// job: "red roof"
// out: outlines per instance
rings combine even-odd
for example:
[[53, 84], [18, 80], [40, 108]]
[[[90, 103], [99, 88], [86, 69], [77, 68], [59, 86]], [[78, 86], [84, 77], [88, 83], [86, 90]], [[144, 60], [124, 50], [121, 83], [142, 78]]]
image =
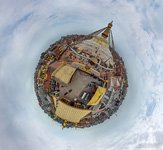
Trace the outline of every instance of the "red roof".
[[119, 80], [118, 82], [118, 78], [114, 77], [111, 77], [111, 86], [113, 86], [115, 90], [119, 90], [118, 89], [120, 85]]
[[49, 87], [51, 75], [49, 71], [47, 73], [47, 78], [45, 82], [44, 83], [44, 88], [47, 89]]
[[50, 67], [54, 68], [54, 69], [58, 67], [58, 65], [59, 67], [62, 62], [55, 61], [55, 63], [54, 61], [51, 65], [50, 63]]

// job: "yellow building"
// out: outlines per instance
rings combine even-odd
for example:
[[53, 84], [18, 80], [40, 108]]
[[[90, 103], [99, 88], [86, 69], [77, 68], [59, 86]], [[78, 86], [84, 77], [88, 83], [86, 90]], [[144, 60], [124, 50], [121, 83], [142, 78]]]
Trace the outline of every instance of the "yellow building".
[[72, 77], [76, 70], [77, 69], [73, 67], [68, 64], [65, 65], [63, 64], [57, 68], [52, 74], [52, 75], [56, 80], [62, 84], [66, 85], [70, 82]]
[[98, 86], [98, 87], [95, 93], [91, 99], [88, 104], [89, 105], [95, 106], [95, 105], [99, 104], [106, 91], [106, 89], [102, 87]]
[[83, 118], [91, 112], [91, 110], [87, 109], [81, 109], [68, 105], [65, 103], [61, 101], [58, 101], [58, 106], [56, 108], [56, 115], [60, 118], [64, 120], [66, 120], [70, 122], [77, 123]]

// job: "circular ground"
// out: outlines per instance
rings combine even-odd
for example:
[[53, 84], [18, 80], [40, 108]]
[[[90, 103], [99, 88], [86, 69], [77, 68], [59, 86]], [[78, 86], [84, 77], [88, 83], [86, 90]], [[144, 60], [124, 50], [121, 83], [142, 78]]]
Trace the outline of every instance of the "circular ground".
[[100, 35], [95, 32], [95, 33], [88, 35], [70, 35], [63, 37], [58, 41], [51, 45], [46, 51], [42, 53], [37, 67], [36, 68], [34, 80], [36, 94], [39, 102], [40, 107], [53, 119], [58, 122], [62, 124], [63, 127], [74, 127], [81, 128], [93, 126], [103, 122], [116, 112], [124, 99], [127, 91], [128, 83], [125, 67], [122, 59], [115, 50], [114, 45], [108, 42], [111, 40], [103, 36], [102, 36], [105, 31]]

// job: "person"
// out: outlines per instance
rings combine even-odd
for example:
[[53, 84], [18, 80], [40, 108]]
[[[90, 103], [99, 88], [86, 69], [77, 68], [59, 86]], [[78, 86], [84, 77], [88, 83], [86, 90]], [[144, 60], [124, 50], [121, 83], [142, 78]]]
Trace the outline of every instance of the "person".
[[68, 93], [72, 92], [72, 90], [71, 88], [68, 92], [70, 92]]
[[66, 92], [65, 91], [64, 96], [68, 94], [68, 92]]

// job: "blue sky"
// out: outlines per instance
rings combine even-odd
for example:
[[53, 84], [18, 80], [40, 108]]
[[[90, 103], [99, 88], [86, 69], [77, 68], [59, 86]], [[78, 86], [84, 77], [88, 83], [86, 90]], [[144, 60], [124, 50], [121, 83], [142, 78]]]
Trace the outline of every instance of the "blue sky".
[[[161, 148], [163, 145], [163, 113], [162, 109], [163, 105], [163, 75], [163, 53], [162, 49], [163, 45], [163, 23], [162, 19], [163, 13], [163, 2], [160, 0], [101, 0], [73, 0], [69, 1], [63, 0], [26, 0], [22, 1], [18, 0], [6, 0], [1, 2], [0, 9], [0, 103], [0, 117], [1, 121], [0, 126], [0, 149], [11, 150], [22, 150], [20, 149], [31, 150], [38, 149], [43, 150], [47, 149], [68, 150], [86, 150], [90, 149], [101, 150], [132, 150], [136, 149], [143, 143], [148, 144], [149, 149], [156, 148]], [[33, 79], [34, 71], [39, 59], [41, 53], [62, 36], [69, 34], [87, 34], [103, 27], [111, 20], [114, 20], [113, 30], [114, 40], [117, 51], [123, 58], [127, 69], [129, 81], [129, 89], [125, 101], [118, 111], [117, 116], [113, 115], [111, 119], [97, 126], [83, 130], [79, 129], [66, 129], [62, 131], [60, 125], [54, 122], [43, 112], [39, 106], [34, 92]]]

